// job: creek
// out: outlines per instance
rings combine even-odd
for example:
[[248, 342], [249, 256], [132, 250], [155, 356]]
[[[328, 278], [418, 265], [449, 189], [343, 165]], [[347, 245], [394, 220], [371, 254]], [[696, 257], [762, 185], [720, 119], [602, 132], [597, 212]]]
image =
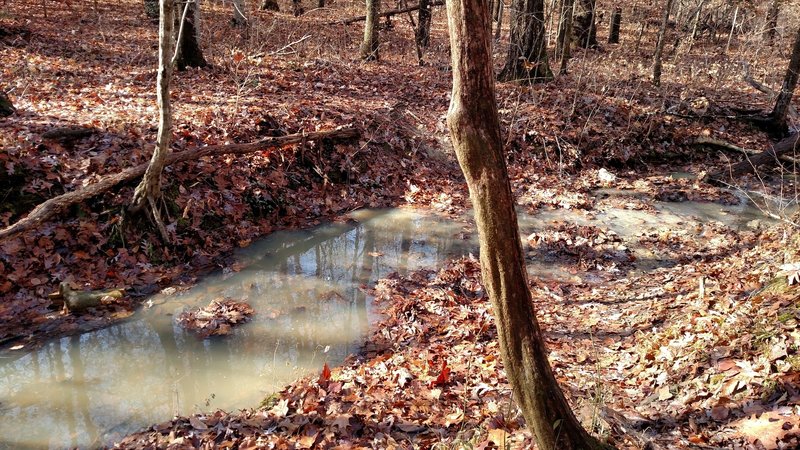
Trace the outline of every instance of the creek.
[[[0, 449], [95, 447], [106, 445], [143, 427], [181, 415], [216, 409], [233, 410], [255, 406], [265, 397], [298, 378], [320, 371], [324, 363], [339, 365], [348, 354], [357, 352], [380, 313], [361, 288], [393, 272], [405, 273], [421, 268], [434, 268], [448, 259], [478, 251], [474, 228], [465, 220], [452, 220], [407, 209], [363, 210], [351, 213], [347, 222], [323, 225], [310, 230], [275, 233], [235, 253], [238, 271], [227, 270], [208, 276], [185, 292], [155, 295], [131, 320], [100, 330], [55, 340], [30, 353], [0, 359]], [[686, 202], [657, 204], [657, 213], [611, 208], [593, 214], [572, 210], [552, 210], [519, 217], [522, 237], [560, 220], [603, 227], [617, 234], [636, 253], [636, 239], [642, 232], [690, 228], [687, 224], [713, 220], [735, 229], [743, 228], [758, 213], [751, 207]], [[204, 306], [219, 296], [247, 302], [257, 311], [252, 321], [235, 328], [231, 336], [202, 340], [177, 326], [175, 318], [182, 310]], [[532, 276], [560, 279], [576, 276], [556, 260], [532, 258], [529, 253], [528, 269]], [[648, 253], [638, 271], [670, 265], [670, 261]]]

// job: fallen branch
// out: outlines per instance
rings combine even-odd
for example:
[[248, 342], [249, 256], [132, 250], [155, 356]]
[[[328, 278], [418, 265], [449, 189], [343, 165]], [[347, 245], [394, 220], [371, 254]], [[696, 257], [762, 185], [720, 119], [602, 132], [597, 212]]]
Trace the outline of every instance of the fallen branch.
[[755, 155], [750, 156], [738, 163], [733, 165], [727, 170], [721, 170], [708, 176], [713, 181], [723, 179], [726, 175], [733, 178], [749, 173], [754, 172], [758, 167], [772, 162], [776, 162], [786, 156], [790, 156], [789, 153], [798, 150], [798, 145], [800, 145], [800, 133], [795, 133], [777, 143], [769, 149]]
[[[396, 14], [400, 14], [413, 11], [421, 9], [419, 5], [391, 10], [383, 12], [378, 15], [380, 17], [388, 17]], [[366, 16], [351, 17], [353, 18], [344, 19], [328, 23], [331, 25], [338, 24], [349, 24], [357, 22], [366, 20]], [[444, 0], [435, 0], [430, 2], [429, 7], [446, 5]]]
[[[149, 161], [127, 169], [121, 172], [103, 177], [98, 182], [48, 200], [37, 206], [24, 218], [4, 229], [0, 230], [0, 241], [24, 231], [33, 228], [50, 219], [74, 204], [79, 203], [104, 192], [121, 183], [128, 182], [143, 175], [148, 167]], [[353, 126], [334, 130], [296, 134], [266, 138], [256, 142], [241, 144], [213, 145], [167, 155], [165, 166], [197, 159], [206, 156], [214, 156], [227, 154], [240, 155], [303, 142], [326, 139], [350, 139], [358, 136], [358, 132]]]

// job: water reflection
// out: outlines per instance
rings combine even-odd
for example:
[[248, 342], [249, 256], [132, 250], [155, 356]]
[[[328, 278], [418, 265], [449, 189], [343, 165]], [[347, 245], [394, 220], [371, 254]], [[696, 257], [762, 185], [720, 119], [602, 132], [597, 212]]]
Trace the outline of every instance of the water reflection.
[[[358, 287], [394, 271], [404, 272], [434, 265], [447, 258], [461, 254], [472, 244], [455, 238], [462, 225], [406, 211], [357, 211], [351, 223], [326, 225], [310, 231], [277, 233], [241, 251], [237, 256], [243, 267], [242, 271], [208, 277], [184, 295], [152, 297], [155, 306], [138, 314], [135, 320], [95, 332], [51, 342], [39, 350], [0, 365], [0, 449], [37, 448], [97, 447], [148, 424], [168, 419], [175, 414], [185, 414], [213, 408], [234, 409], [254, 406], [266, 395], [302, 375], [320, 370], [325, 361], [335, 365], [358, 348], [375, 313], [366, 295]], [[187, 307], [202, 305], [221, 295], [249, 302], [258, 311], [254, 319], [224, 339], [199, 340], [174, 324], [174, 317]]]
[[[375, 281], [393, 271], [405, 272], [431, 266], [477, 248], [473, 232], [463, 221], [450, 221], [405, 210], [353, 212], [351, 222], [325, 225], [309, 231], [276, 233], [236, 254], [243, 270], [210, 276], [182, 295], [152, 297], [153, 307], [137, 314], [136, 319], [109, 328], [51, 342], [39, 350], [0, 364], [0, 449], [98, 447], [146, 425], [169, 419], [173, 415], [220, 408], [230, 410], [256, 405], [264, 396], [303, 375], [320, 371], [324, 362], [334, 365], [356, 350], [377, 312], [359, 285]], [[566, 210], [542, 212], [534, 216], [520, 216], [521, 236], [543, 229], [559, 220], [590, 224], [615, 230], [632, 248], [640, 232], [659, 229], [686, 229], [686, 221], [711, 216], [737, 228], [748, 219], [749, 210], [686, 202], [659, 206], [660, 214], [611, 208], [597, 213]], [[199, 340], [175, 325], [174, 317], [188, 307], [203, 306], [221, 295], [248, 302], [257, 310], [253, 321], [235, 329], [231, 337]], [[553, 262], [531, 261], [528, 270], [539, 277], [569, 278], [571, 273]]]

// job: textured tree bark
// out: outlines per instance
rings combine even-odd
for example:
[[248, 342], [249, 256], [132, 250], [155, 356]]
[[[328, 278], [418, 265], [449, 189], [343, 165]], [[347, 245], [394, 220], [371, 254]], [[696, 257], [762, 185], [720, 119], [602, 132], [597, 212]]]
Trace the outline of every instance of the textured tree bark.
[[132, 211], [138, 211], [149, 204], [154, 221], [164, 239], [168, 240], [166, 230], [160, 218], [160, 214], [156, 201], [161, 196], [161, 176], [169, 150], [172, 131], [172, 115], [169, 94], [169, 88], [172, 71], [173, 46], [172, 42], [174, 30], [174, 0], [160, 0], [159, 48], [159, 63], [157, 79], [157, 102], [159, 113], [159, 126], [157, 136], [157, 144], [147, 169], [141, 182], [135, 190], [131, 205]]
[[560, 62], [559, 73], [564, 75], [567, 71], [567, 65], [571, 55], [571, 51], [573, 31], [572, 31], [574, 7], [574, 0], [561, 0], [561, 6], [559, 27], [556, 48], [556, 57]]
[[510, 13], [510, 42], [505, 64], [498, 77], [500, 81], [514, 81], [533, 82], [550, 80], [554, 77], [549, 67], [545, 43], [544, 22], [544, 7], [543, 0], [513, 0]]
[[787, 155], [797, 155], [800, 151], [800, 133], [794, 133], [763, 152], [751, 156], [727, 169], [723, 169], [707, 177], [712, 180], [723, 180], [729, 178], [736, 178], [742, 175], [755, 172], [758, 167], [769, 164], [777, 164], [782, 156]]
[[673, 0], [666, 0], [661, 24], [658, 35], [656, 48], [654, 56], [653, 69], [653, 77], [652, 82], [655, 86], [659, 86], [661, 81], [662, 65], [662, 56], [666, 38], [666, 30], [668, 25], [670, 13], [673, 5]]
[[538, 448], [564, 450], [602, 448], [600, 444], [583, 429], [572, 412], [549, 366], [543, 337], [535, 316], [524, 263], [513, 199], [502, 149], [491, 59], [491, 38], [486, 0], [450, 0], [447, 4], [453, 74], [453, 89], [447, 119], [455, 151], [468, 185], [480, 239], [480, 256], [483, 282], [493, 308], [505, 369], [513, 391], [513, 397], [521, 409], [527, 424], [534, 433]]
[[575, 39], [579, 46], [586, 49], [595, 48], [598, 46], [596, 35], [595, 10], [596, 0], [577, 0], [574, 16], [574, 25], [573, 30], [575, 34]]
[[430, 40], [431, 14], [431, 6], [429, 0], [420, 0], [418, 14], [418, 24], [415, 37], [417, 46], [424, 48], [428, 48]]
[[245, 4], [245, 0], [232, 0], [233, 16], [231, 20], [232, 24], [237, 27], [245, 27], [248, 23], [245, 13], [246, 6]]
[[610, 28], [608, 40], [608, 43], [613, 44], [619, 43], [619, 39], [621, 26], [622, 16], [622, 7], [615, 7], [612, 13], [610, 24]]
[[200, 29], [200, 17], [199, 0], [188, 0], [188, 8], [182, 23], [183, 30], [180, 34], [180, 41], [178, 44], [178, 49], [176, 63], [178, 70], [182, 71], [189, 67], [206, 67], [207, 63], [204, 57], [199, 43]]
[[378, 29], [380, 8], [380, 0], [366, 0], [366, 16], [364, 34], [364, 39], [360, 48], [360, 55], [362, 59], [367, 61], [379, 59], [379, 33]]
[[778, 95], [772, 114], [773, 127], [781, 133], [785, 133], [788, 129], [786, 120], [788, 111], [790, 106], [794, 91], [798, 82], [798, 75], [800, 75], [800, 28], [798, 28], [794, 43], [790, 60], [780, 92]]

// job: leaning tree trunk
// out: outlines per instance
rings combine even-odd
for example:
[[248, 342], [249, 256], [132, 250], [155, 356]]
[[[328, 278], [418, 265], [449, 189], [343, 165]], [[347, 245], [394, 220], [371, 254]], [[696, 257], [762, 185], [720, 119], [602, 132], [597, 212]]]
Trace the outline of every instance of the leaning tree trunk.
[[652, 81], [655, 86], [659, 86], [661, 81], [662, 65], [662, 56], [666, 38], [666, 31], [673, 2], [673, 0], [666, 0], [665, 8], [664, 8], [662, 20], [658, 35], [656, 48], [654, 56], [653, 69], [653, 77]]
[[787, 132], [787, 113], [791, 104], [792, 97], [798, 81], [798, 77], [800, 73], [800, 28], [798, 28], [794, 43], [790, 60], [780, 92], [777, 98], [775, 106], [772, 113], [772, 123], [774, 128], [782, 133]]
[[379, 59], [379, 33], [378, 28], [379, 22], [380, 0], [366, 0], [366, 16], [364, 32], [364, 39], [360, 48], [360, 55], [363, 60], [369, 61]]
[[610, 24], [610, 28], [608, 40], [608, 43], [613, 44], [619, 43], [622, 17], [622, 7], [615, 7], [612, 13]]
[[157, 144], [147, 169], [142, 180], [135, 190], [131, 206], [134, 211], [140, 210], [148, 205], [154, 221], [163, 239], [168, 240], [166, 229], [161, 219], [157, 202], [161, 194], [161, 175], [169, 152], [172, 124], [172, 117], [169, 94], [169, 87], [171, 78], [173, 49], [172, 44], [172, 38], [174, 30], [174, 0], [160, 0], [159, 50], [159, 63], [157, 81], [157, 101], [159, 112], [159, 125], [157, 137]]
[[502, 148], [491, 60], [491, 40], [486, 0], [448, 0], [447, 6], [453, 73], [453, 89], [447, 119], [454, 148], [469, 188], [479, 235], [481, 268], [484, 287], [492, 304], [505, 371], [513, 390], [513, 395], [535, 437], [538, 448], [566, 450], [599, 448], [603, 447], [583, 429], [570, 408], [550, 368], [542, 332], [537, 322], [528, 285], [513, 198]]
[[777, 33], [777, 24], [780, 6], [780, 0], [773, 0], [767, 13], [766, 22], [766, 28], [764, 37], [768, 45], [772, 45], [774, 43]]
[[575, 9], [573, 30], [575, 35], [575, 39], [579, 46], [586, 49], [595, 48], [598, 46], [596, 35], [595, 10], [596, 0], [577, 0]]
[[498, 78], [502, 81], [521, 81], [530, 82], [551, 80], [553, 76], [548, 64], [545, 40], [543, 0], [513, 0], [510, 15], [510, 42], [505, 64]]
[[182, 21], [181, 29], [179, 33], [178, 48], [176, 62], [178, 70], [182, 71], [189, 67], [205, 67], [207, 63], [204, 57], [199, 43], [200, 29], [200, 17], [199, 0], [188, 0], [187, 8]]
[[417, 46], [421, 48], [428, 48], [430, 40], [431, 16], [432, 18], [431, 8], [429, 0], [419, 0], [418, 20], [418, 24], [415, 37]]
[[567, 70], [567, 64], [571, 56], [571, 51], [573, 31], [572, 32], [574, 7], [574, 0], [561, 0], [561, 6], [559, 27], [556, 45], [556, 58], [560, 60], [559, 74], [566, 74]]

